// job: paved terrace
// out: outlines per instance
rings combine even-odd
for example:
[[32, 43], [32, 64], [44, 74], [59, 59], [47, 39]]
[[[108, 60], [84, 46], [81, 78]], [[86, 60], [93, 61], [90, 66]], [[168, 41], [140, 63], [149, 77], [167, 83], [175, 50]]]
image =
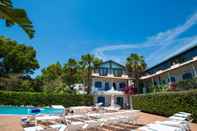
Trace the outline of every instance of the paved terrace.
[[[107, 126], [105, 126], [101, 128], [97, 129], [97, 131], [128, 131], [126, 130], [130, 131], [130, 129], [135, 129], [139, 127], [140, 126], [157, 121], [163, 121], [167, 119], [166, 117], [158, 116], [159, 115], [154, 115], [146, 113], [144, 113], [140, 112], [139, 114], [140, 116], [138, 120], [138, 125], [134, 126], [133, 125], [129, 123], [119, 124]], [[20, 124], [20, 117], [18, 116], [0, 116], [0, 131], [23, 131], [23, 129], [21, 125]], [[192, 131], [197, 131], [197, 125], [196, 123], [192, 123], [190, 126]], [[91, 128], [89, 131], [93, 131]]]

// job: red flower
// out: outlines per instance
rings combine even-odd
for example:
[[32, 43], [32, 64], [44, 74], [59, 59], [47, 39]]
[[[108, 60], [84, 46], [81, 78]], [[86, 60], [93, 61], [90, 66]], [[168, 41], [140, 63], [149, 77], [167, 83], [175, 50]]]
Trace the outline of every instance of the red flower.
[[127, 95], [131, 95], [136, 93], [136, 87], [135, 89], [134, 85], [130, 85], [132, 86], [126, 86], [124, 89], [124, 93]]
[[175, 91], [176, 89], [176, 83], [171, 83], [170, 85], [170, 89], [171, 91]]

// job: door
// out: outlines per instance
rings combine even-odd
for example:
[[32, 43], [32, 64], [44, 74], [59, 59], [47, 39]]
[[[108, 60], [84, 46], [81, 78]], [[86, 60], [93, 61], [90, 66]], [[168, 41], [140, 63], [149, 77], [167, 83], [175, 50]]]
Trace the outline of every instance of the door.
[[120, 105], [123, 109], [123, 99], [124, 101], [123, 97], [117, 97], [117, 101], [116, 104]]
[[105, 97], [104, 96], [101, 96], [97, 97], [97, 103], [102, 103], [102, 106], [105, 106]]

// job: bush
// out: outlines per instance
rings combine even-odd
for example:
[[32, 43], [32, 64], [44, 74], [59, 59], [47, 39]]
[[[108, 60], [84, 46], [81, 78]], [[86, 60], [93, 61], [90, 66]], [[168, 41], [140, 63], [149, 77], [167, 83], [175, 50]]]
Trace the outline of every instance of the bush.
[[148, 90], [149, 93], [164, 92], [167, 92], [168, 88], [168, 85], [167, 85], [161, 84], [163, 85], [156, 85], [158, 86], [152, 85]]
[[66, 107], [73, 106], [92, 105], [93, 103], [93, 97], [89, 95], [85, 95], [69, 94], [64, 94], [60, 95], [52, 94], [41, 93], [23, 92], [16, 92], [0, 91], [0, 105], [19, 105], [17, 106], [24, 105], [42, 106], [57, 105], [63, 105]]
[[173, 114], [181, 111], [193, 113], [192, 114], [195, 122], [197, 122], [197, 90], [191, 90], [189, 91], [171, 92], [160, 93], [148, 94], [142, 95], [138, 95], [132, 96], [132, 100], [133, 106], [134, 109], [138, 109], [144, 112], [146, 112], [160, 115], [167, 116], [173, 115]]
[[187, 80], [183, 80], [176, 83], [176, 90], [180, 90], [178, 91], [183, 90], [196, 89], [197, 87], [197, 79], [195, 78], [193, 79]]

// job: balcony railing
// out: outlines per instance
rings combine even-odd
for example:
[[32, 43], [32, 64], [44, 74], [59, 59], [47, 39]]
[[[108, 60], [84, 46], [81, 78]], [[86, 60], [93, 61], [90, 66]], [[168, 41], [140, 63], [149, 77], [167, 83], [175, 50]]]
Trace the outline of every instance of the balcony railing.
[[95, 74], [95, 73], [98, 74], [100, 75], [98, 76], [108, 76], [109, 74], [112, 75], [116, 77], [121, 77], [122, 75], [126, 75], [126, 74], [125, 70], [120, 69], [116, 68], [118, 69], [114, 68], [115, 69], [102, 68], [98, 68], [100, 69], [96, 69], [92, 72]]
[[[98, 88], [99, 87], [94, 87], [94, 91], [107, 91], [111, 89], [113, 87], [108, 88], [104, 87]], [[126, 86], [124, 87], [120, 88], [122, 87], [114, 88], [114, 90], [121, 91], [125, 91], [123, 90], [127, 87]]]

